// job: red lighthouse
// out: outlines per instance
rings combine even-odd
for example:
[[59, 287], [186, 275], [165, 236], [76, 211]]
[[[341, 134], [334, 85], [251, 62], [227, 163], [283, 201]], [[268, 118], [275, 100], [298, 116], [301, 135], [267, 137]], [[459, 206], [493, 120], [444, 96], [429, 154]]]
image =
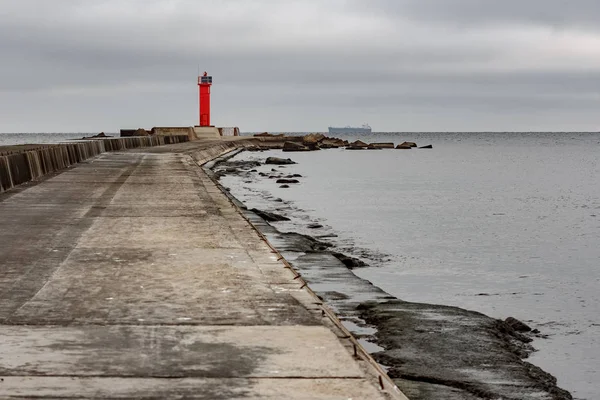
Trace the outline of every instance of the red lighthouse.
[[199, 95], [199, 127], [207, 127], [211, 126], [210, 117], [210, 91], [212, 84], [212, 76], [208, 76], [206, 71], [203, 75], [198, 77]]

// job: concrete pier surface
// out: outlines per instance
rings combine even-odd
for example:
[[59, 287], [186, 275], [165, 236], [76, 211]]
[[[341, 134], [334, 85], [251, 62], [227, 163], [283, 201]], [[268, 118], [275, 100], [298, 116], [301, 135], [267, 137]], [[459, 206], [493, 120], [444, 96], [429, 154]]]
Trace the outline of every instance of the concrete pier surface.
[[231, 142], [201, 141], [152, 148], [101, 154], [55, 176], [0, 194], [0, 394], [0, 398], [117, 398], [272, 399], [404, 399], [366, 359], [354, 356], [352, 344], [328, 318], [324, 318], [321, 305], [291, 272], [198, 165], [232, 148]]

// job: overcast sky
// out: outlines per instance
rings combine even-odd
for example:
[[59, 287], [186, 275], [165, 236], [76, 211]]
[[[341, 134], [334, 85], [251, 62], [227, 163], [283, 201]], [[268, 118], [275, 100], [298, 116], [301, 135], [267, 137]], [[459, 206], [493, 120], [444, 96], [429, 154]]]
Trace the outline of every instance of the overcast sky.
[[371, 124], [374, 131], [465, 131], [600, 130], [600, 0], [587, 0], [151, 0], [0, 0], [0, 132], [92, 132], [164, 125], [192, 125], [197, 123], [197, 66], [213, 75], [212, 122], [219, 126], [238, 126], [244, 131], [325, 131], [328, 126]]

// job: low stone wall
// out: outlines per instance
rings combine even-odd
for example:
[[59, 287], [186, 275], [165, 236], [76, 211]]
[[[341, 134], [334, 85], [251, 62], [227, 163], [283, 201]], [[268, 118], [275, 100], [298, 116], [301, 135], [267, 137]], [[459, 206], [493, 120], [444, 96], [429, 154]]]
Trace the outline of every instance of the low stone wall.
[[61, 170], [107, 151], [119, 151], [133, 148], [148, 147], [185, 142], [189, 140], [187, 135], [181, 136], [168, 136], [134, 137], [86, 140], [70, 143], [51, 145], [42, 145], [36, 146], [32, 145], [0, 147], [0, 193], [26, 182], [38, 179], [50, 173]]

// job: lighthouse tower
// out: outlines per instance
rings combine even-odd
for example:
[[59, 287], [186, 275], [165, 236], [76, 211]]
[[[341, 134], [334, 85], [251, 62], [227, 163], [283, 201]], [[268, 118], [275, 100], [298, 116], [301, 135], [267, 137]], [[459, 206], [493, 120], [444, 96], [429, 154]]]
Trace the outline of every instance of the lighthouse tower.
[[198, 77], [199, 95], [199, 127], [211, 127], [210, 114], [210, 94], [212, 83], [212, 76], [208, 76], [206, 71], [203, 75]]

